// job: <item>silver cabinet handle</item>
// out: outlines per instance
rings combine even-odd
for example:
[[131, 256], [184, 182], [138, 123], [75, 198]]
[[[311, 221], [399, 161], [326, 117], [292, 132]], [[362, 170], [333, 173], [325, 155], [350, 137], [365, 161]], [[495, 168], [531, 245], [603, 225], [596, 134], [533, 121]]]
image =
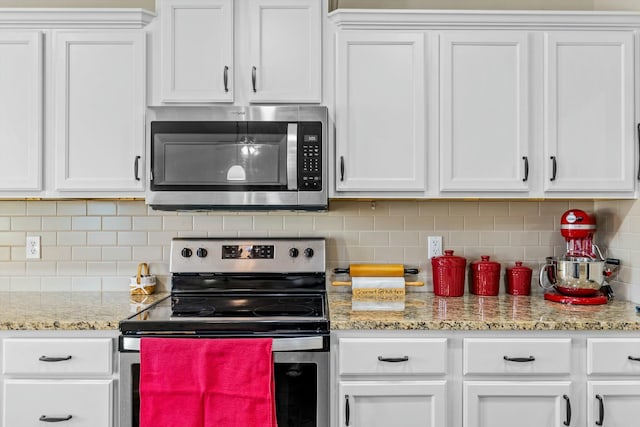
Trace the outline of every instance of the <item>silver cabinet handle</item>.
[[252, 68], [252, 86], [254, 94], [256, 91], [257, 93], [256, 87], [257, 73], [257, 69], [254, 65]]
[[227, 66], [224, 67], [223, 78], [224, 90], [225, 92], [229, 92], [228, 85], [228, 73], [229, 67]]

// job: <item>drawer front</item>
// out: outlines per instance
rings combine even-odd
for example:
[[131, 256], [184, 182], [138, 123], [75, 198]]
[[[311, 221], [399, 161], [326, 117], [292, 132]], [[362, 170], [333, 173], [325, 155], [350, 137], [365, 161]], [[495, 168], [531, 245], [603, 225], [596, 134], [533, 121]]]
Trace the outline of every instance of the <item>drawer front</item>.
[[571, 360], [571, 339], [465, 339], [463, 346], [463, 372], [466, 375], [470, 374], [531, 375], [558, 374], [570, 374]]
[[67, 376], [94, 375], [110, 375], [112, 371], [112, 340], [107, 338], [83, 339], [54, 338], [50, 339], [10, 338], [4, 340], [3, 367], [3, 373], [9, 375]]
[[446, 374], [447, 342], [446, 338], [438, 339], [372, 338], [344, 338], [339, 340], [339, 371], [340, 375], [347, 374]]
[[623, 339], [604, 338], [600, 339], [587, 339], [587, 374], [607, 374], [640, 375], [640, 339]]
[[112, 420], [113, 388], [112, 380], [10, 380], [5, 380], [3, 406], [3, 426], [40, 427], [47, 425], [59, 425], [67, 427], [111, 427]]

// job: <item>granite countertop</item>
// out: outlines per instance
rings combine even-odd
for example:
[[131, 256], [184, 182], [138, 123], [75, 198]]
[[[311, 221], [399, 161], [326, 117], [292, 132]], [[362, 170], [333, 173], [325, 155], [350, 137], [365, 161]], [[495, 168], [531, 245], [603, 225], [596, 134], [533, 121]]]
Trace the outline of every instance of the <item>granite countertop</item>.
[[[501, 295], [497, 297], [480, 297], [469, 295], [453, 298], [438, 297], [430, 293], [407, 293], [404, 300], [404, 311], [361, 311], [352, 309], [351, 293], [339, 293], [329, 292], [330, 321], [332, 330], [360, 330], [367, 329], [390, 330], [531, 330], [640, 331], [640, 315], [636, 315], [635, 304], [616, 300], [602, 306], [570, 306], [546, 301], [539, 295], [514, 297], [509, 295]], [[120, 321], [168, 295], [164, 293], [131, 296], [127, 293], [70, 293], [0, 292], [0, 330], [117, 330]]]
[[147, 296], [143, 295], [136, 295], [132, 296], [127, 292], [100, 293], [96, 292], [39, 293], [35, 292], [0, 292], [0, 330], [118, 330], [119, 321], [128, 317], [151, 304], [167, 296], [167, 292]]
[[332, 330], [459, 330], [463, 331], [480, 330], [535, 330], [636, 331], [640, 330], [640, 315], [636, 314], [636, 304], [624, 301], [613, 300], [604, 305], [567, 305], [544, 300], [542, 294], [535, 294], [531, 296], [516, 296], [506, 295], [483, 297], [471, 295], [449, 298], [435, 296], [431, 293], [406, 293], [403, 311], [360, 311], [352, 309], [351, 293], [329, 293], [329, 307]]

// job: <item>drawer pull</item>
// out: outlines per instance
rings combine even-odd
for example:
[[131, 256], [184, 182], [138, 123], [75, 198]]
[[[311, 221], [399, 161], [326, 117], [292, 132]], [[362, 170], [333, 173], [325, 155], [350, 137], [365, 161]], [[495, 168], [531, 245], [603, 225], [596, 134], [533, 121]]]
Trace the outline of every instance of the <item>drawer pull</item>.
[[598, 426], [602, 426], [603, 425], [604, 415], [604, 404], [602, 396], [598, 395], [595, 396], [599, 403], [599, 420], [594, 423]]
[[627, 358], [632, 361], [636, 361], [640, 362], [640, 357], [627, 356], [629, 357]]
[[72, 357], [71, 355], [64, 357], [50, 357], [43, 355], [44, 356], [40, 356], [39, 360], [45, 362], [57, 362], [70, 360]]
[[41, 415], [43, 416], [40, 416], [39, 421], [44, 422], [60, 422], [67, 421], [71, 419], [72, 419], [72, 415], [69, 415], [65, 417], [49, 417], [45, 415]]
[[565, 398], [566, 404], [566, 420], [562, 423], [566, 426], [569, 426], [571, 422], [571, 415], [572, 417], [571, 409], [571, 405], [569, 396], [565, 395], [563, 395], [564, 400]]
[[382, 356], [378, 356], [378, 360], [384, 362], [396, 363], [401, 362], [405, 362], [409, 360], [409, 356], [405, 356], [396, 358], [386, 358]]
[[535, 361], [535, 357], [534, 356], [524, 357], [512, 357], [514, 358], [505, 355], [503, 358], [506, 361], [522, 363], [531, 362]]
[[345, 426], [349, 426], [350, 418], [350, 413], [349, 396], [347, 395], [345, 395]]

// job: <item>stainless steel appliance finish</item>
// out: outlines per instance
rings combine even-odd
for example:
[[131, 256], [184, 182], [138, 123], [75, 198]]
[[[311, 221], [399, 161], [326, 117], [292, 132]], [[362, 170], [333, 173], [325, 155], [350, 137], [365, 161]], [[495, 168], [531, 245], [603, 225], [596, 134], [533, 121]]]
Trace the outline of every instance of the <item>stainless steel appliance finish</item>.
[[140, 339], [158, 337], [178, 339], [182, 337], [206, 339], [268, 337], [273, 338], [276, 408], [279, 427], [329, 427], [329, 325], [325, 286], [325, 241], [321, 238], [298, 239], [272, 238], [261, 239], [221, 238], [174, 238], [171, 243], [171, 296], [120, 322], [119, 356], [120, 368], [120, 427], [139, 427], [138, 410], [140, 402], [139, 389], [140, 355]]
[[321, 106], [283, 105], [277, 106], [237, 107], [233, 106], [201, 107], [165, 107], [149, 108], [147, 116], [147, 134], [149, 138], [147, 149], [149, 183], [146, 197], [147, 203], [155, 209], [168, 210], [214, 210], [218, 209], [267, 210], [326, 210], [328, 205], [328, 108]]

